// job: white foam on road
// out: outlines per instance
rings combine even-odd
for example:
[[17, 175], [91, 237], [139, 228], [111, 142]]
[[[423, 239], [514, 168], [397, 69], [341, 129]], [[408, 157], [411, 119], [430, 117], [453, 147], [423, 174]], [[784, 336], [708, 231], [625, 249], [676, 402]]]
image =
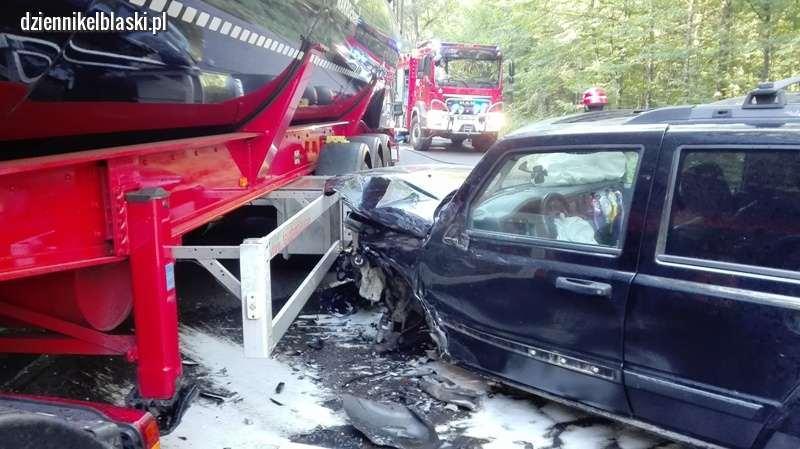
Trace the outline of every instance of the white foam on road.
[[564, 430], [560, 435], [563, 449], [573, 449], [604, 448], [608, 447], [615, 436], [615, 430], [609, 425], [592, 425], [587, 427], [571, 426]]
[[680, 445], [676, 443], [658, 446], [659, 444], [664, 442], [665, 440], [656, 435], [632, 428], [625, 428], [619, 432], [616, 438], [617, 444], [621, 449], [649, 449], [657, 446], [662, 449], [681, 449]]
[[451, 428], [463, 429], [463, 435], [489, 441], [482, 445], [482, 449], [510, 449], [518, 447], [525, 447], [525, 443], [531, 444], [536, 448], [550, 445], [552, 440], [546, 435], [549, 429], [555, 424], [553, 420], [539, 410], [531, 401], [514, 399], [504, 395], [496, 395], [491, 398], [486, 398], [481, 408], [466, 419], [452, 423]]
[[[288, 436], [311, 431], [316, 428], [344, 425], [343, 418], [321, 404], [329, 398], [326, 391], [312, 381], [316, 374], [310, 367], [300, 366], [297, 372], [289, 365], [277, 359], [246, 359], [240, 344], [191, 328], [183, 327], [181, 331], [181, 342], [184, 354], [202, 366], [210, 375], [205, 379], [226, 390], [237, 394], [220, 405], [199, 399], [190, 407], [181, 424], [172, 434], [162, 439], [162, 448], [167, 449], [233, 448], [240, 449], [262, 449], [266, 447], [289, 447]], [[275, 388], [280, 381], [286, 384], [281, 394], [274, 394]], [[271, 397], [285, 405], [280, 406], [270, 401]]]

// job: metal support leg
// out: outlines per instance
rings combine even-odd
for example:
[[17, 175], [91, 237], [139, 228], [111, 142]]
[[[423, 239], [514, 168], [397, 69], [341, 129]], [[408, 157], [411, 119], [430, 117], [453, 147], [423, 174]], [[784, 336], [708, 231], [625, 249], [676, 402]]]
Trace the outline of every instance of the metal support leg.
[[143, 398], [168, 400], [175, 395], [177, 382], [182, 373], [178, 339], [177, 304], [174, 277], [174, 258], [166, 248], [170, 243], [168, 193], [161, 188], [140, 190], [127, 195], [130, 248], [130, 261], [133, 283], [135, 332], [137, 348], [139, 392]]
[[[242, 300], [243, 336], [245, 356], [256, 358], [267, 358], [335, 262], [341, 249], [340, 240], [343, 233], [342, 204], [338, 194], [326, 196], [320, 194], [323, 178], [305, 177], [294, 184], [304, 184], [306, 188], [287, 189], [274, 192], [267, 197], [252, 201], [254, 205], [273, 206], [281, 213], [288, 215], [285, 201], [299, 201], [304, 207], [279, 220], [280, 225], [265, 237], [245, 240], [239, 247], [227, 246], [174, 246], [167, 248], [176, 259], [196, 260], [224, 286]], [[279, 254], [292, 253], [292, 245], [305, 236], [315, 245], [303, 245], [300, 249], [303, 254], [323, 254], [321, 259], [280, 310], [273, 314], [270, 261]], [[239, 259], [241, 277], [239, 282], [218, 259]], [[315, 185], [316, 189], [308, 187]]]
[[270, 256], [268, 258], [268, 246], [262, 243], [257, 239], [248, 239], [240, 247], [240, 262], [244, 348], [245, 356], [253, 358], [268, 358], [270, 354], [270, 342], [272, 338], [272, 310]]

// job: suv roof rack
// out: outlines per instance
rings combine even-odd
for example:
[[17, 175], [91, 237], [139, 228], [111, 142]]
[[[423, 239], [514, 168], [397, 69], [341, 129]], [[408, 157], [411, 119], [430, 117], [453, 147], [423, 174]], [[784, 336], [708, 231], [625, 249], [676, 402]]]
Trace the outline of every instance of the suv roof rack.
[[800, 120], [800, 102], [785, 90], [792, 85], [800, 85], [800, 76], [777, 81], [759, 83], [758, 87], [744, 97], [734, 98], [708, 104], [677, 106], [658, 108], [642, 112], [625, 122], [629, 124], [684, 123], [718, 123], [722, 122], [737, 123], [765, 123], [769, 124]]
[[800, 84], [800, 76], [799, 76], [772, 82], [761, 82], [756, 89], [747, 94], [741, 107], [744, 109], [777, 109], [784, 108], [787, 103], [785, 92], [786, 88], [796, 84]]

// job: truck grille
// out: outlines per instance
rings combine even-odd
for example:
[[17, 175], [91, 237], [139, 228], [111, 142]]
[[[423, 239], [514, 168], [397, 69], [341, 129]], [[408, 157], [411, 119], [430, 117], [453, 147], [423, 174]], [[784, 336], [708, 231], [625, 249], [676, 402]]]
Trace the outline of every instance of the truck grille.
[[472, 99], [450, 98], [445, 101], [450, 113], [458, 115], [474, 115], [486, 112], [490, 105], [490, 99]]

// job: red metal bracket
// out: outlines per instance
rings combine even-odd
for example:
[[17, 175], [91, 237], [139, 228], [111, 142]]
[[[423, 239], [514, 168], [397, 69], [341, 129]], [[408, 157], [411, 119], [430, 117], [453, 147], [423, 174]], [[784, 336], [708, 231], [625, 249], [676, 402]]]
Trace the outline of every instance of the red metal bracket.
[[280, 81], [280, 87], [276, 96], [272, 98], [268, 107], [263, 108], [257, 115], [253, 117], [242, 127], [241, 132], [258, 133], [257, 137], [243, 141], [232, 141], [226, 145], [242, 174], [244, 187], [255, 183], [270, 150], [273, 146], [279, 147], [287, 129], [298, 107], [304, 91], [308, 84], [312, 74], [313, 68], [311, 61], [312, 55], [320, 56], [319, 51], [315, 46], [305, 51], [303, 58], [290, 65], [279, 77]]
[[[17, 321], [36, 326], [71, 338], [65, 339], [61, 337], [16, 337], [0, 338], [0, 352], [23, 353], [91, 354], [114, 354], [125, 355], [133, 359], [135, 352], [135, 346], [133, 342], [133, 337], [110, 335], [68, 322], [57, 318], [0, 301], [0, 315]], [[24, 346], [31, 342], [34, 346]]]

